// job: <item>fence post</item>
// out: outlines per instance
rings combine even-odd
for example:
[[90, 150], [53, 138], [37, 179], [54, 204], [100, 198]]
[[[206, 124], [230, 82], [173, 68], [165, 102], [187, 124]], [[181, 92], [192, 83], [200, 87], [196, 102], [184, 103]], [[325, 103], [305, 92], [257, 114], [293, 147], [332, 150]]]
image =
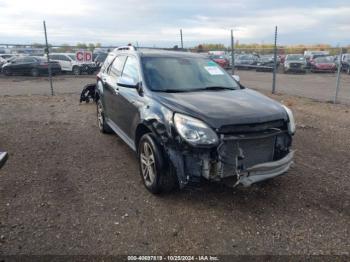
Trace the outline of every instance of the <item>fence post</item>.
[[274, 58], [273, 73], [272, 90], [272, 94], [275, 94], [276, 86], [276, 78], [277, 62], [277, 26], [275, 26], [275, 30], [274, 47]]
[[181, 49], [183, 49], [183, 38], [182, 29], [180, 29], [181, 45]]
[[52, 77], [51, 67], [49, 53], [49, 49], [47, 37], [46, 24], [44, 20], [43, 22], [44, 30], [46, 46], [46, 50], [48, 66], [49, 79], [51, 91], [51, 95], [54, 96], [54, 92], [53, 88]]
[[340, 48], [338, 63], [339, 62], [337, 73], [336, 88], [336, 90], [334, 100], [334, 104], [338, 103], [337, 102], [337, 101], [340, 85], [341, 70], [342, 66], [342, 48]]
[[231, 29], [231, 61], [232, 75], [234, 75], [234, 68], [235, 64], [234, 57], [234, 42], [233, 29]]

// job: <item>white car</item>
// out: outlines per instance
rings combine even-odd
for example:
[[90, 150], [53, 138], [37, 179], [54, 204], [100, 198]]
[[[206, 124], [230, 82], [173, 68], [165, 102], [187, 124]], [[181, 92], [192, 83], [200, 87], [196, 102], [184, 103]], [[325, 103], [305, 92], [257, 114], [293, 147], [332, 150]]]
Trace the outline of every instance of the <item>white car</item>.
[[56, 61], [60, 64], [62, 71], [68, 72], [72, 72], [75, 75], [79, 75], [84, 72], [88, 73], [89, 74], [93, 74], [97, 69], [96, 64], [93, 62], [78, 62], [76, 59], [76, 55], [73, 53], [50, 53], [50, 58], [52, 61]]

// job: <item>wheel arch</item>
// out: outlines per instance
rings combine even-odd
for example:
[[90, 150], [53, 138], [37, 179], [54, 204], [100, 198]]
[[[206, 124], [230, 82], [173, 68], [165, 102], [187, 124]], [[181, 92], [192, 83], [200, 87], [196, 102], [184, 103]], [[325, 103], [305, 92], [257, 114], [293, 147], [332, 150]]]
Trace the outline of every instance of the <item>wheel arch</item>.
[[138, 152], [139, 143], [141, 139], [141, 138], [144, 134], [151, 133], [153, 133], [151, 129], [147, 124], [143, 123], [139, 123], [136, 129], [135, 133], [135, 137], [134, 141], [137, 154]]

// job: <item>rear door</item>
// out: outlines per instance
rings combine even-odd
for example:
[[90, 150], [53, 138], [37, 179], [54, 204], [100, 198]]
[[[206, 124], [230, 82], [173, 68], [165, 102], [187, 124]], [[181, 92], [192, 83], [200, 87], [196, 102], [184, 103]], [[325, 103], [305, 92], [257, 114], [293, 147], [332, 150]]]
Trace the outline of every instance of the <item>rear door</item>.
[[70, 58], [65, 55], [60, 55], [60, 64], [62, 68], [62, 70], [67, 71], [71, 71], [72, 69], [72, 62]]
[[119, 94], [119, 87], [117, 84], [118, 79], [121, 75], [124, 65], [126, 59], [126, 55], [118, 55], [114, 60], [107, 70], [107, 74], [102, 75], [102, 79], [104, 86], [104, 93], [103, 91], [105, 111], [109, 119], [112, 120], [115, 125], [119, 126], [118, 120], [119, 108], [120, 99]]

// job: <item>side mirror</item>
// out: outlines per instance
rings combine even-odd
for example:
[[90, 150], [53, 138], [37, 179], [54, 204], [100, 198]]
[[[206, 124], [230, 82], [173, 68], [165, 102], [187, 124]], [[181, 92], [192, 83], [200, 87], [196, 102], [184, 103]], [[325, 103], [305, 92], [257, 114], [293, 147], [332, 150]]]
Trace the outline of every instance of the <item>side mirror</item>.
[[4, 165], [8, 158], [8, 156], [7, 152], [0, 152], [0, 168]]
[[137, 82], [133, 79], [129, 77], [123, 76], [118, 79], [117, 84], [119, 86], [130, 88], [137, 88], [138, 84], [138, 82]]
[[233, 79], [235, 79], [239, 84], [240, 80], [240, 76], [238, 75], [232, 75]]

